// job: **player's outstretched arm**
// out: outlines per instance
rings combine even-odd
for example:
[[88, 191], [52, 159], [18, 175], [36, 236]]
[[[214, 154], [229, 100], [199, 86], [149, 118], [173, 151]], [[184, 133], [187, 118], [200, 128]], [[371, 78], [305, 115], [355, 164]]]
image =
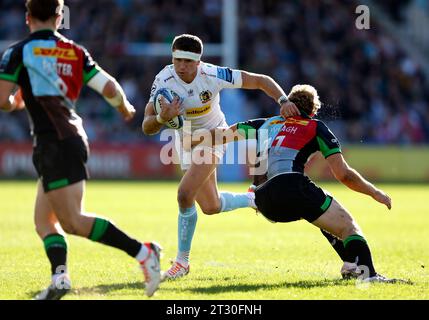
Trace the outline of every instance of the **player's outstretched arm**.
[[212, 147], [212, 146], [226, 144], [231, 142], [245, 139], [245, 135], [244, 137], [237, 128], [237, 123], [229, 127], [220, 127], [214, 128], [210, 130], [206, 129], [201, 129], [195, 130], [192, 134], [192, 139], [191, 146], [193, 147], [197, 145], [200, 145]]
[[4, 80], [0, 80], [0, 110], [7, 112], [10, 112], [15, 110], [24, 108], [25, 106], [21, 94], [21, 90], [18, 90], [13, 96], [12, 93], [15, 88], [17, 84]]
[[144, 119], [142, 123], [142, 131], [147, 135], [153, 135], [158, 133], [164, 124], [169, 120], [181, 114], [180, 107], [181, 102], [179, 98], [175, 98], [172, 103], [168, 103], [164, 97], [161, 97], [161, 106], [162, 110], [160, 114], [156, 115], [153, 102], [148, 102], [146, 106], [145, 111]]
[[284, 117], [295, 116], [300, 114], [299, 110], [294, 103], [288, 100], [287, 96], [283, 90], [280, 86], [275, 80], [270, 77], [266, 75], [247, 72], [245, 71], [241, 71], [242, 79], [242, 89], [258, 89], [263, 91], [269, 96], [275, 100], [280, 106], [280, 114]]
[[104, 98], [111, 106], [115, 107], [118, 111], [123, 117], [127, 121], [133, 118], [135, 114], [135, 108], [131, 105], [126, 96], [122, 88], [115, 78], [114, 78], [102, 69], [86, 84], [91, 88], [101, 94]]
[[336, 179], [351, 189], [358, 192], [366, 194], [370, 196], [375, 200], [385, 205], [389, 209], [391, 209], [391, 199], [386, 193], [381, 190], [377, 188], [372, 184], [361, 176], [357, 171], [349, 166], [341, 153], [337, 153], [330, 156], [325, 160], [327, 160], [331, 170]]

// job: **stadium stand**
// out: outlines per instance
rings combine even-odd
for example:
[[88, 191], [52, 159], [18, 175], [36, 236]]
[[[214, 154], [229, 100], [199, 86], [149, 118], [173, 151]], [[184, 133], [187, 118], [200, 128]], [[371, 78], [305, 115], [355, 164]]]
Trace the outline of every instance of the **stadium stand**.
[[[239, 68], [271, 75], [287, 90], [295, 83], [309, 83], [317, 87], [325, 107], [325, 112], [319, 116], [327, 121], [336, 120], [331, 126], [341, 140], [347, 143], [386, 144], [420, 144], [429, 142], [429, 98], [428, 81], [422, 70], [375, 21], [371, 20], [371, 30], [357, 30], [355, 24], [357, 2], [349, 0], [315, 1], [311, 0], [301, 1], [248, 0], [239, 2]], [[97, 61], [118, 78], [138, 111], [136, 118], [124, 128], [123, 123], [104, 101], [88, 90], [83, 90], [77, 111], [85, 118], [86, 129], [92, 142], [115, 141], [120, 142], [157, 141], [158, 137], [147, 137], [141, 134], [140, 127], [152, 80], [161, 67], [171, 60], [167, 57], [131, 57], [126, 54], [126, 44], [132, 42], [156, 42], [169, 43], [177, 33], [197, 33], [207, 43], [217, 43], [221, 41], [221, 0], [194, 1], [190, 0], [97, 0], [91, 1], [71, 0], [66, 2], [70, 9], [71, 30], [62, 30], [65, 35], [88, 47]], [[22, 16], [24, 7], [20, 1], [2, 0], [0, 4], [0, 42], [7, 43], [22, 38], [27, 32]], [[18, 112], [13, 115], [0, 114], [0, 141], [9, 142], [29, 140], [28, 127], [25, 112]], [[247, 101], [246, 106], [247, 118], [270, 115], [275, 105], [262, 94], [246, 91]], [[389, 13], [397, 23], [404, 23], [400, 13], [404, 10], [405, 2], [391, 0], [389, 4]], [[220, 58], [206, 58], [210, 63], [221, 64]]]

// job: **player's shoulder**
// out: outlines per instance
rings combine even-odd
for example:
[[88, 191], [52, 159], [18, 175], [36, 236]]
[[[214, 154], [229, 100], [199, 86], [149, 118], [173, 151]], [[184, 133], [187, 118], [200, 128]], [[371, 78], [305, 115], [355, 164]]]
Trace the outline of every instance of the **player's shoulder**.
[[9, 55], [13, 53], [15, 54], [19, 52], [22, 52], [23, 47], [32, 39], [27, 38], [26, 39], [18, 41], [16, 41], [9, 45], [3, 52], [4, 55], [9, 54]]
[[58, 47], [68, 49], [73, 48], [73, 50], [85, 55], [89, 55], [87, 48], [83, 45], [73, 40], [68, 38], [57, 31], [52, 35], [52, 36], [43, 40], [50, 40], [55, 41]]
[[83, 46], [77, 43], [71, 39], [68, 38], [57, 31], [54, 34], [55, 39], [68, 44], [83, 48]]
[[315, 123], [317, 127], [317, 128], [324, 129], [329, 129], [328, 125], [323, 121], [319, 119], [314, 118], [313, 117], [310, 121]]
[[172, 64], [164, 67], [155, 77], [156, 81], [166, 83], [169, 81], [174, 79], [174, 67]]
[[223, 81], [227, 82], [234, 83], [234, 70], [228, 67], [225, 67], [212, 64], [206, 63], [201, 62], [201, 75], [215, 79], [218, 81]]
[[284, 123], [286, 119], [279, 115], [276, 116], [270, 117], [265, 119], [266, 124], [269, 125], [274, 125], [282, 123]]
[[269, 128], [269, 127], [277, 124], [284, 123], [284, 118], [280, 116], [273, 116], [275, 117], [263, 118], [258, 118], [247, 121], [245, 124], [249, 125], [259, 130], [260, 129], [265, 129]]
[[209, 63], [208, 63], [201, 61], [200, 66], [200, 71], [201, 75], [207, 77], [211, 77], [216, 78], [217, 76], [217, 71], [219, 67], [216, 65]]
[[22, 59], [23, 53], [23, 48], [28, 41], [28, 39], [23, 40], [19, 41], [13, 43], [6, 48], [0, 56], [0, 72], [2, 72], [6, 66], [7, 65], [12, 61], [17, 61]]

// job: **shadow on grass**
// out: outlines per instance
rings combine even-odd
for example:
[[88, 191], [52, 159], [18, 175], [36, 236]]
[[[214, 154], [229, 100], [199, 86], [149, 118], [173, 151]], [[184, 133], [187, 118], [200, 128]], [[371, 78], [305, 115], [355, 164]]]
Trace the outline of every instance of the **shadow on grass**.
[[[84, 287], [71, 290], [70, 295], [103, 295], [107, 294], [111, 292], [123, 290], [142, 290], [142, 295], [144, 294], [143, 289], [144, 291], [145, 285], [141, 282], [136, 282], [134, 283], [127, 283], [105, 284], [99, 285], [92, 287]], [[41, 291], [33, 291], [28, 293], [29, 298], [33, 298]]]
[[[323, 280], [314, 280], [291, 282], [284, 282], [273, 284], [229, 284], [225, 281], [225, 285], [218, 285], [203, 287], [194, 287], [180, 288], [182, 290], [194, 293], [205, 294], [216, 294], [230, 292], [254, 292], [258, 290], [272, 290], [286, 288], [293, 288], [310, 289], [316, 287], [345, 286], [353, 284], [353, 282], [336, 279], [327, 279]], [[92, 287], [84, 287], [71, 290], [70, 295], [84, 295], [101, 296], [115, 291], [126, 290], [142, 290], [142, 295], [144, 295], [143, 291], [145, 287], [142, 282], [137, 282], [133, 283], [102, 284]], [[40, 291], [36, 291], [28, 293], [29, 298], [33, 298]], [[177, 291], [177, 288], [162, 288], [161, 284], [161, 290], [172, 291]], [[233, 280], [228, 278], [226, 281]]]
[[195, 288], [190, 288], [185, 290], [195, 293], [216, 294], [230, 292], [254, 292], [258, 290], [273, 290], [286, 288], [290, 288], [311, 289], [317, 287], [317, 288], [333, 286], [347, 286], [355, 284], [353, 281], [347, 281], [339, 279], [325, 279], [323, 280], [307, 280], [292, 282], [284, 282], [272, 284], [229, 284]]

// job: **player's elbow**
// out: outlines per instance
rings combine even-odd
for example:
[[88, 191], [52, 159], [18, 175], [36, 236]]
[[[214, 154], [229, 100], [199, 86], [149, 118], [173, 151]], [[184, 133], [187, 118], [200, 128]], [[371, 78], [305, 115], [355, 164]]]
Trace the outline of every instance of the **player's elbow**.
[[9, 94], [4, 93], [6, 92], [1, 92], [0, 90], [0, 109], [5, 109], [9, 104]]
[[334, 176], [339, 182], [344, 183], [347, 179], [347, 175], [346, 173], [341, 171], [342, 172], [334, 172]]
[[148, 131], [148, 127], [145, 121], [143, 121], [141, 126], [142, 130], [142, 132], [146, 135], [151, 135], [151, 133], [149, 129]]
[[117, 94], [117, 88], [115, 83], [111, 80], [109, 80], [105, 85], [103, 89], [102, 95], [106, 98], [110, 99], [115, 97]]
[[144, 134], [150, 136], [150, 135], [154, 135], [158, 133], [159, 133], [160, 130], [152, 127], [147, 120], [144, 120], [142, 123], [142, 130]]
[[7, 103], [5, 100], [0, 100], [0, 110], [5, 111], [7, 111], [8, 104]]
[[337, 180], [342, 183], [346, 185], [351, 181], [353, 180], [353, 173], [351, 169], [346, 167], [344, 167], [339, 170], [335, 171], [334, 170], [334, 175]]
[[331, 164], [331, 171], [334, 176], [339, 182], [343, 183], [347, 182], [350, 176], [350, 169], [348, 165], [347, 165], [343, 162], [335, 162]]

